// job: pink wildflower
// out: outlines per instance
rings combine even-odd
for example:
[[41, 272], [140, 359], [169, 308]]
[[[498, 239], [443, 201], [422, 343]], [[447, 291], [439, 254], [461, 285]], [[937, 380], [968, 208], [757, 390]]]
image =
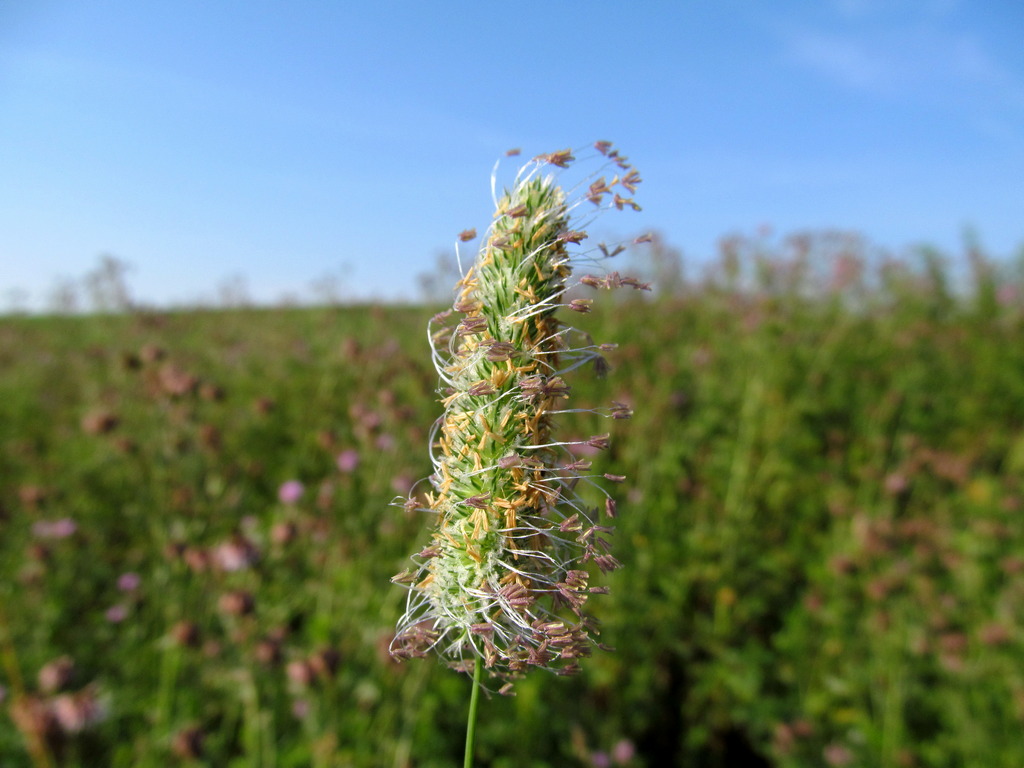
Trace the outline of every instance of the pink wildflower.
[[134, 572], [125, 572], [118, 577], [117, 586], [120, 591], [127, 592], [131, 592], [136, 590], [140, 586], [141, 580], [140, 576]]
[[278, 490], [278, 497], [281, 503], [290, 505], [296, 503], [302, 496], [304, 491], [304, 487], [302, 483], [296, 480], [290, 480], [283, 483]]
[[241, 536], [237, 535], [215, 546], [211, 553], [214, 561], [219, 568], [226, 572], [232, 572], [242, 570], [254, 564], [259, 558], [259, 551], [253, 543]]
[[54, 521], [39, 521], [33, 525], [33, 533], [36, 537], [46, 539], [62, 539], [67, 538], [74, 534], [77, 530], [77, 524], [70, 518], [64, 518]]
[[635, 747], [632, 741], [628, 739], [620, 739], [614, 746], [612, 752], [613, 758], [616, 763], [620, 765], [625, 765], [632, 761], [635, 755]]
[[354, 449], [347, 449], [338, 454], [337, 459], [337, 465], [339, 470], [344, 473], [351, 473], [358, 467], [359, 461], [359, 453]]
[[105, 610], [105, 617], [107, 621], [113, 624], [117, 624], [122, 622], [127, 618], [128, 610], [124, 604], [116, 604]]

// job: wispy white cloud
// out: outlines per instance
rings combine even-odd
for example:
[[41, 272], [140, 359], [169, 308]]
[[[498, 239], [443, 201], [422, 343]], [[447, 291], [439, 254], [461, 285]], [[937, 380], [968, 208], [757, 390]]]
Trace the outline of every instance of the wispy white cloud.
[[886, 105], [925, 109], [935, 114], [937, 119], [951, 120], [974, 131], [975, 136], [1017, 154], [1024, 150], [1024, 73], [1008, 64], [1006, 54], [982, 27], [966, 25], [956, 6], [959, 0], [929, 0], [911, 8], [902, 0], [888, 4], [878, 0], [829, 0], [829, 14], [813, 25], [802, 19], [781, 20], [775, 27], [784, 59], [789, 65], [841, 93], [858, 94]]
[[999, 94], [1001, 100], [1008, 106], [1024, 108], [1024, 79], [1015, 75], [1008, 69], [998, 63], [977, 38], [969, 36], [962, 36], [952, 40], [945, 60], [950, 76], [959, 80], [966, 84], [985, 88]]
[[844, 29], [839, 31], [808, 28], [791, 29], [784, 33], [785, 56], [798, 66], [844, 88], [879, 96], [960, 105], [980, 102], [995, 106], [1018, 108], [1024, 107], [1024, 79], [1001, 64], [980, 38], [968, 32], [950, 32], [918, 26], [877, 30]]
[[834, 12], [844, 19], [851, 20], [886, 14], [896, 10], [908, 8], [921, 15], [934, 18], [947, 16], [956, 10], [961, 4], [962, 0], [829, 0], [828, 4]]
[[855, 36], [806, 29], [788, 34], [787, 51], [790, 58], [798, 64], [843, 86], [857, 90], [881, 93], [890, 93], [907, 79], [906, 64], [868, 41]]

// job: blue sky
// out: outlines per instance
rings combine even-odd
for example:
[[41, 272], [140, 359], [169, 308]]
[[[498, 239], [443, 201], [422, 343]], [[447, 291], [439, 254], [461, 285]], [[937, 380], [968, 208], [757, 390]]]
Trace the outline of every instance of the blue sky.
[[58, 280], [81, 278], [107, 252], [132, 265], [128, 278], [135, 297], [153, 304], [215, 299], [219, 287], [240, 276], [253, 299], [272, 302], [287, 294], [309, 296], [311, 282], [333, 274], [348, 297], [415, 298], [417, 274], [433, 269], [437, 253], [451, 248], [458, 231], [490, 221], [490, 167], [508, 148], [521, 147], [525, 156], [610, 138], [642, 171], [641, 214], [602, 221], [620, 237], [656, 228], [693, 263], [713, 255], [718, 238], [769, 224], [780, 234], [823, 227], [855, 230], [894, 252], [923, 241], [956, 252], [968, 227], [994, 256], [1011, 256], [1024, 241], [1024, 4], [1016, 0], [899, 0], [564, 2], [278, 2], [6, 0], [0, 6], [0, 306], [15, 288], [28, 306], [42, 306]]

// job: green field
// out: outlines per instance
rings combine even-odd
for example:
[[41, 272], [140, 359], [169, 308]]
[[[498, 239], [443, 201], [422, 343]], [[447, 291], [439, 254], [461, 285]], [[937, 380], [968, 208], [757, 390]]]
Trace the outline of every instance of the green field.
[[[1024, 762], [1024, 305], [1019, 287], [982, 264], [956, 282], [932, 259], [840, 275], [762, 259], [723, 266], [715, 280], [674, 284], [673, 295], [625, 301], [614, 293], [583, 318], [597, 342], [619, 342], [607, 379], [579, 370], [572, 381], [574, 405], [633, 404], [634, 419], [614, 422], [588, 416], [560, 426], [566, 438], [612, 431], [612, 449], [594, 458], [596, 472], [623, 473], [614, 554], [625, 566], [607, 577], [612, 593], [590, 603], [614, 652], [599, 652], [571, 679], [535, 672], [515, 685], [515, 695], [482, 701], [477, 750], [479, 766], [839, 766], [1020, 768]], [[389, 504], [431, 471], [426, 441], [440, 407], [424, 327], [435, 308], [343, 307], [0, 318], [0, 766], [452, 766], [460, 764], [469, 680], [432, 659], [395, 663], [386, 652], [405, 594], [388, 581], [426, 541], [429, 519]]]

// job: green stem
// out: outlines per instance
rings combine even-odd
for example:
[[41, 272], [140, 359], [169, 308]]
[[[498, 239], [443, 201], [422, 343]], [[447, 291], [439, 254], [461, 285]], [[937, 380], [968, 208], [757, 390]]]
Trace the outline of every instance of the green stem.
[[476, 656], [467, 724], [465, 754], [464, 761], [464, 768], [472, 768], [472, 761], [479, 696], [479, 692], [482, 686], [481, 682], [483, 665], [481, 657]]

